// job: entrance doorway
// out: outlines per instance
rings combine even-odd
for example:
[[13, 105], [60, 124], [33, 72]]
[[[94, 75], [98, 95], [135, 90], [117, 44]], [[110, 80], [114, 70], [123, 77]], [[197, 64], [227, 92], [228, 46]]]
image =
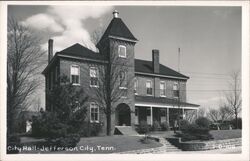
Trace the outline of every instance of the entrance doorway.
[[123, 104], [119, 104], [116, 109], [116, 125], [121, 126], [131, 126], [131, 112], [130, 108], [127, 104], [121, 103]]

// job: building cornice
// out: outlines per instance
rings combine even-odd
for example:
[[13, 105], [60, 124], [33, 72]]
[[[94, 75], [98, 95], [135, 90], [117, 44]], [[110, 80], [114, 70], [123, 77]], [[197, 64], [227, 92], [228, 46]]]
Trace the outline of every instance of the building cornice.
[[134, 40], [126, 38], [115, 36], [109, 35], [108, 38], [116, 39], [124, 41], [134, 42], [134, 43], [138, 42], [138, 40]]

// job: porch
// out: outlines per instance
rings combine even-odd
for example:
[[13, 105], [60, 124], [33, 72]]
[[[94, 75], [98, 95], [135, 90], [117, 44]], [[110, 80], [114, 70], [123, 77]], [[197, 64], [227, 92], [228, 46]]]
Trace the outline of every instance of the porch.
[[182, 119], [190, 119], [190, 117], [196, 118], [199, 105], [192, 104], [184, 102], [179, 102], [175, 100], [167, 98], [160, 98], [144, 96], [136, 96], [135, 103], [135, 125], [137, 125], [142, 121], [146, 121], [148, 125], [152, 125], [156, 121], [160, 124], [166, 122], [168, 123], [170, 127], [173, 127], [174, 123], [175, 120]]

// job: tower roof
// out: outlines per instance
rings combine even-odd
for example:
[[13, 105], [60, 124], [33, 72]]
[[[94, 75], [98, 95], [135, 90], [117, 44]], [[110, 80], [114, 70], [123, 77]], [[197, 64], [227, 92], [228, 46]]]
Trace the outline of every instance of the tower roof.
[[137, 41], [137, 40], [134, 36], [130, 31], [126, 25], [122, 20], [121, 18], [115, 17], [114, 17], [107, 28], [99, 42], [99, 43], [110, 36], [112, 36], [122, 38], [128, 39], [133, 41]]

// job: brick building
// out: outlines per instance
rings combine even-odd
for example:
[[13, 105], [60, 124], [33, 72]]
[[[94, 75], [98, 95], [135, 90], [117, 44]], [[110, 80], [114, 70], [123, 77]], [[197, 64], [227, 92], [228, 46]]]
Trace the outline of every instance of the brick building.
[[[53, 40], [49, 39], [48, 48], [49, 55], [48, 60], [48, 64], [43, 73], [46, 79], [46, 90], [52, 89], [54, 84], [58, 82], [59, 75], [67, 75], [73, 85], [80, 86], [87, 90], [90, 98], [88, 112], [88, 121], [93, 122], [102, 123], [104, 129], [106, 129], [106, 118], [103, 112], [100, 108], [101, 104], [96, 101], [97, 96], [94, 91], [100, 87], [100, 70], [114, 63], [111, 58], [116, 57], [119, 62], [115, 64], [123, 64], [124, 72], [121, 76], [119, 82], [122, 77], [124, 82], [132, 80], [132, 86], [124, 85], [120, 81], [118, 90], [125, 91], [113, 105], [115, 108], [111, 116], [111, 126], [112, 132], [119, 126], [133, 126], [138, 125], [140, 121], [146, 121], [151, 126], [154, 121], [163, 122], [167, 122], [172, 125], [177, 116], [185, 117], [186, 112], [192, 110], [197, 110], [199, 105], [192, 104], [186, 102], [186, 84], [188, 77], [160, 63], [160, 53], [157, 49], [152, 50], [152, 61], [148, 61], [135, 59], [134, 47], [135, 47], [137, 40], [124, 23], [118, 16], [118, 11], [113, 11], [113, 18], [97, 45], [99, 52], [94, 52], [77, 43], [57, 53], [53, 57]], [[46, 102], [46, 107], [49, 111], [49, 106]], [[104, 75], [111, 75], [107, 71]], [[117, 84], [115, 81], [113, 84]]]

